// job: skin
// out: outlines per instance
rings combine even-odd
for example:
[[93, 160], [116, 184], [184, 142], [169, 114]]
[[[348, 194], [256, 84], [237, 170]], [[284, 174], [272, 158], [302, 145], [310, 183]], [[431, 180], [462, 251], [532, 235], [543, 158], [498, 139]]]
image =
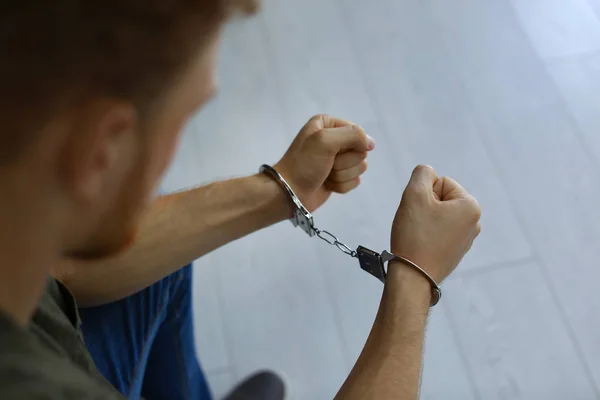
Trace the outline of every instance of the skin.
[[[378, 313], [368, 340], [354, 368], [335, 399], [353, 400], [357, 399], [417, 399], [421, 377], [423, 346], [431, 293], [429, 283], [416, 270], [398, 262], [389, 264], [387, 280]], [[437, 282], [441, 282], [454, 270], [482, 229], [479, 222], [481, 211], [477, 201], [452, 179], [445, 177], [439, 178], [431, 166], [418, 166], [414, 171], [404, 194], [392, 225], [391, 248], [393, 253], [408, 258], [426, 270]]]
[[[150, 199], [156, 184], [171, 160], [183, 125], [189, 116], [214, 93], [216, 49], [219, 38], [215, 35], [164, 96], [150, 119], [142, 122], [133, 104], [115, 98], [97, 97], [72, 109], [64, 109], [53, 118], [12, 165], [0, 167], [0, 181], [7, 192], [0, 198], [0, 308], [21, 325], [27, 324], [45, 287], [49, 270], [66, 257], [89, 259], [113, 254], [124, 248], [132, 241], [140, 216]], [[141, 123], [151, 128], [141, 131]]]
[[[293, 210], [285, 194], [273, 179], [261, 174], [248, 177], [229, 180], [158, 198], [143, 215], [138, 234], [132, 246], [126, 252], [98, 261], [66, 260], [54, 266], [53, 275], [67, 285], [77, 298], [79, 304], [85, 306], [97, 305], [123, 298], [144, 288], [192, 261], [225, 244], [245, 235], [290, 217]], [[333, 192], [344, 193], [358, 186], [360, 176], [366, 169], [365, 158], [374, 145], [361, 128], [342, 120], [325, 116], [315, 116], [304, 126], [286, 154], [275, 167], [293, 186], [307, 208], [312, 212], [322, 205]]]
[[[154, 282], [194, 259], [241, 236], [289, 217], [293, 209], [276, 182], [265, 176], [259, 175], [222, 182], [158, 199], [148, 206], [154, 187], [171, 160], [182, 127], [189, 116], [210, 98], [214, 90], [217, 37], [214, 36], [160, 101], [151, 119], [141, 122], [135, 106], [119, 99], [101, 97], [58, 114], [13, 165], [0, 169], [3, 194], [0, 198], [0, 309], [25, 327], [34, 312], [51, 271], [75, 292], [77, 299], [87, 304], [101, 304], [130, 294]], [[424, 335], [431, 292], [428, 282], [411, 268], [397, 262], [391, 265], [380, 308], [370, 336], [355, 367], [335, 398], [341, 399], [414, 399], [418, 396]], [[452, 272], [479, 232], [479, 205], [458, 184], [447, 178], [438, 178], [431, 167], [420, 166], [416, 169], [404, 195], [393, 223], [391, 249], [397, 254], [410, 258], [440, 281]], [[365, 157], [375, 144], [361, 128], [350, 122], [327, 116], [317, 116], [310, 120], [302, 129], [276, 168], [290, 183], [306, 206], [312, 211], [323, 205], [333, 192], [344, 193], [357, 187], [366, 168]], [[142, 131], [139, 126], [151, 127]]]

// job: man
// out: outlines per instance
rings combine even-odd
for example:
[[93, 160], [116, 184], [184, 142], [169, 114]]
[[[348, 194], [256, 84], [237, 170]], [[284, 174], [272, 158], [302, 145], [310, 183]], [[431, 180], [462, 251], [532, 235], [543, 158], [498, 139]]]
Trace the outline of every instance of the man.
[[[8, 0], [0, 8], [0, 182], [3, 190], [0, 199], [0, 399], [120, 399], [124, 396], [100, 375], [82, 340], [74, 299], [65, 286], [48, 277], [51, 270], [68, 284], [79, 301], [90, 306], [125, 298], [170, 276], [184, 264], [236, 238], [290, 217], [292, 205], [274, 178], [261, 174], [219, 183], [163, 199], [145, 210], [155, 186], [171, 159], [181, 128], [188, 117], [214, 93], [215, 54], [222, 24], [237, 10], [251, 11], [255, 6], [251, 1], [217, 0], [56, 0], [52, 1]], [[415, 267], [402, 262], [391, 262], [378, 315], [361, 356], [336, 399], [415, 399], [418, 394], [425, 326], [432, 294], [430, 283]], [[416, 167], [392, 225], [391, 251], [418, 264], [438, 283], [452, 272], [479, 233], [480, 206], [454, 180], [437, 177], [432, 167]], [[317, 209], [335, 192], [344, 193], [357, 187], [366, 166], [364, 160], [374, 144], [360, 127], [340, 119], [320, 115], [310, 120], [275, 167], [287, 180], [310, 211]], [[200, 384], [183, 393], [188, 396], [207, 396]], [[135, 322], [150, 330], [155, 318]], [[169, 281], [167, 293], [176, 289], [177, 281]], [[149, 396], [157, 389], [148, 383]], [[180, 394], [160, 393], [169, 399]], [[81, 260], [65, 264], [64, 258]], [[163, 365], [164, 374], [171, 366]]]

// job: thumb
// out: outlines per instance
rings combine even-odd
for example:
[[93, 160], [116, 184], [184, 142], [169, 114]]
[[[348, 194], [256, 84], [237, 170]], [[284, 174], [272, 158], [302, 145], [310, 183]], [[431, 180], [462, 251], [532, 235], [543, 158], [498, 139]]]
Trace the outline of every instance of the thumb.
[[374, 139], [367, 135], [361, 127], [357, 125], [348, 125], [340, 127], [322, 129], [320, 132], [321, 137], [327, 148], [336, 154], [344, 151], [353, 150], [363, 152], [369, 151], [373, 149], [375, 145]]
[[413, 171], [412, 175], [408, 184], [408, 188], [417, 193], [429, 196], [433, 195], [433, 189], [435, 184], [438, 179], [437, 175], [435, 171], [431, 166], [427, 165], [418, 165]]

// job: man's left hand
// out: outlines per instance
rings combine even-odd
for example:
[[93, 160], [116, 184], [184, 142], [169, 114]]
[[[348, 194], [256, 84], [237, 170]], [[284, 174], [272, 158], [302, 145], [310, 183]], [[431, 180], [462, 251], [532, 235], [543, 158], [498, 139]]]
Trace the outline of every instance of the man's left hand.
[[360, 126], [344, 120], [325, 115], [319, 115], [310, 119], [297, 136], [284, 156], [274, 167], [290, 184], [307, 209], [312, 212], [322, 205], [330, 196], [333, 192], [340, 193], [346, 193], [357, 187], [360, 183], [360, 177], [367, 169], [366, 157], [368, 152], [374, 149], [375, 143], [373, 139], [367, 135]]

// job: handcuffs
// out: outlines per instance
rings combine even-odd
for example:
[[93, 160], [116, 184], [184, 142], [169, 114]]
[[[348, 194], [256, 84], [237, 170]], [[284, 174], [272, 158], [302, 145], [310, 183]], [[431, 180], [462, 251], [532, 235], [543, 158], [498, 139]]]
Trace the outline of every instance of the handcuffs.
[[265, 164], [260, 167], [260, 172], [268, 175], [276, 181], [287, 194], [294, 206], [294, 214], [290, 219], [294, 227], [299, 227], [309, 235], [309, 237], [317, 236], [329, 244], [335, 246], [341, 251], [351, 257], [358, 259], [361, 268], [385, 284], [387, 272], [384, 265], [391, 261], [398, 261], [415, 269], [427, 279], [431, 286], [431, 298], [430, 307], [435, 306], [441, 298], [442, 293], [440, 287], [436, 282], [426, 271], [410, 260], [393, 254], [387, 251], [378, 253], [360, 245], [355, 251], [342, 242], [333, 234], [325, 230], [321, 230], [315, 227], [313, 216], [302, 203], [292, 188], [282, 176], [270, 165]]

